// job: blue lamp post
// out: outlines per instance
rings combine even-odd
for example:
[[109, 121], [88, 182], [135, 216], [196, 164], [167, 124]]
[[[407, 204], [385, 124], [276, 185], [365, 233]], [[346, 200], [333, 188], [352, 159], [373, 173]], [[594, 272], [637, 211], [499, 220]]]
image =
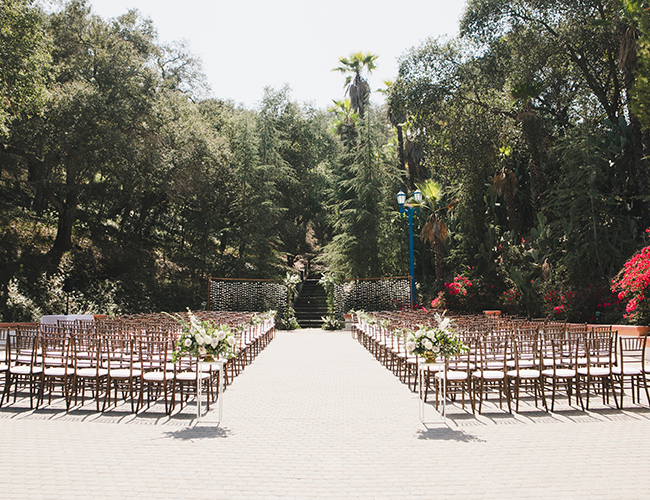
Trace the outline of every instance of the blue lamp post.
[[397, 200], [400, 210], [400, 214], [408, 216], [409, 232], [409, 266], [411, 285], [411, 308], [414, 304], [415, 294], [414, 257], [413, 230], [413, 215], [419, 213], [419, 206], [422, 200], [422, 195], [418, 188], [413, 194], [413, 198], [416, 204], [406, 204], [406, 195], [401, 189], [397, 196]]

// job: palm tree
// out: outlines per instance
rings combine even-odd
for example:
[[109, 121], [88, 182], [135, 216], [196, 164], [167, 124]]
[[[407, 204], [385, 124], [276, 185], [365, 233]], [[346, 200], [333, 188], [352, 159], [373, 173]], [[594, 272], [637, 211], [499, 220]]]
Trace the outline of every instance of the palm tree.
[[358, 111], [360, 119], [363, 119], [366, 105], [369, 101], [370, 92], [370, 88], [366, 78], [361, 74], [365, 70], [370, 74], [376, 67], [375, 62], [378, 56], [371, 53], [356, 52], [347, 57], [341, 57], [339, 60], [340, 66], [332, 70], [337, 71], [348, 75], [345, 82], [346, 92], [349, 96], [353, 111]]
[[442, 187], [434, 181], [430, 179], [416, 185], [422, 194], [422, 201], [420, 205], [421, 209], [425, 209], [431, 211], [421, 231], [420, 238], [433, 247], [435, 258], [436, 284], [441, 284], [443, 277], [444, 270], [443, 263], [443, 247], [449, 236], [448, 228], [446, 224], [439, 215], [440, 210], [446, 208], [452, 210], [454, 203], [446, 207], [436, 209], [436, 201], [440, 199], [442, 192]]
[[497, 195], [503, 197], [505, 201], [510, 225], [510, 229], [517, 231], [519, 227], [519, 214], [515, 203], [516, 199], [518, 180], [514, 173], [503, 166], [500, 172], [495, 173], [492, 186]]
[[350, 99], [340, 100], [342, 101], [333, 100], [334, 105], [330, 107], [327, 111], [337, 114], [333, 122], [334, 131], [339, 135], [344, 146], [349, 148], [353, 146], [355, 140], [358, 134], [356, 129], [359, 116], [356, 112], [352, 110]]
[[385, 80], [386, 89], [379, 89], [378, 91], [385, 94], [387, 97], [387, 116], [389, 123], [397, 130], [398, 150], [398, 165], [401, 171], [405, 171], [406, 169], [404, 147], [403, 125], [407, 120], [406, 113], [402, 105], [398, 107], [391, 103], [390, 95], [393, 83], [393, 81]]

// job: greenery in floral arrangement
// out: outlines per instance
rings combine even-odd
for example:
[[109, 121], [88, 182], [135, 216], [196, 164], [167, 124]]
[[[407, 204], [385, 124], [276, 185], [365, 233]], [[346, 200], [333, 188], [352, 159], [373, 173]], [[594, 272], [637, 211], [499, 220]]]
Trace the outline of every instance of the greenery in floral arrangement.
[[301, 281], [299, 275], [288, 272], [285, 277], [284, 284], [287, 290], [287, 307], [285, 312], [277, 318], [277, 328], [281, 330], [293, 330], [300, 329], [300, 326], [295, 315], [295, 310], [292, 306], [292, 302], [297, 290], [297, 286]]
[[283, 315], [278, 316], [276, 326], [280, 330], [296, 330], [301, 328], [295, 315], [295, 309], [288, 305], [287, 309]]
[[271, 310], [261, 313], [256, 313], [252, 314], [250, 318], [249, 323], [254, 326], [262, 323], [273, 318], [277, 315], [277, 310]]
[[219, 356], [229, 358], [235, 356], [235, 347], [238, 342], [235, 329], [225, 324], [216, 324], [210, 320], [200, 320], [190, 311], [188, 311], [188, 322], [179, 314], [173, 316], [183, 327], [181, 335], [177, 343], [173, 356], [173, 360], [175, 363], [182, 354], [190, 354], [197, 357], [204, 358], [210, 356], [215, 357]]
[[395, 328], [392, 332], [392, 333], [395, 337], [396, 338], [402, 338], [407, 332], [405, 329], [401, 328]]
[[337, 319], [334, 315], [321, 316], [322, 322], [323, 320], [322, 329], [327, 330], [338, 330], [343, 328], [344, 324], [341, 320]]
[[323, 322], [322, 328], [326, 330], [336, 330], [344, 328], [344, 322], [335, 316], [334, 293], [335, 285], [339, 282], [334, 273], [324, 273], [318, 283], [325, 288], [327, 295], [327, 303], [328, 315], [321, 318]]
[[284, 284], [287, 289], [287, 299], [290, 304], [296, 294], [297, 289], [297, 285], [301, 282], [300, 275], [288, 272], [287, 272], [286, 276], [284, 280]]
[[420, 326], [418, 330], [414, 332], [409, 330], [407, 334], [405, 346], [407, 351], [411, 354], [416, 354], [420, 356], [436, 358], [437, 357], [448, 358], [468, 351], [469, 349], [461, 340], [458, 334], [453, 331], [453, 323], [450, 319], [436, 313], [435, 318], [438, 324], [437, 327]]
[[339, 282], [334, 273], [324, 273], [318, 282], [325, 288], [327, 295], [327, 306], [329, 315], [333, 315], [335, 311], [334, 310], [334, 293], [335, 285]]
[[359, 319], [369, 325], [373, 325], [377, 324], [377, 322], [376, 318], [372, 315], [362, 310], [361, 310], [357, 312]]

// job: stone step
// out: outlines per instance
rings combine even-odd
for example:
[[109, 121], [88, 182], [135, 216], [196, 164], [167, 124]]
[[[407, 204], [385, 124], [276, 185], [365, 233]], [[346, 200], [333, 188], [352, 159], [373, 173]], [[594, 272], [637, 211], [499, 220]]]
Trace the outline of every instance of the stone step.
[[318, 280], [309, 279], [304, 281], [294, 304], [294, 308], [296, 315], [296, 319], [302, 328], [318, 328], [322, 326], [322, 316], [327, 315], [327, 293], [323, 287], [318, 283]]

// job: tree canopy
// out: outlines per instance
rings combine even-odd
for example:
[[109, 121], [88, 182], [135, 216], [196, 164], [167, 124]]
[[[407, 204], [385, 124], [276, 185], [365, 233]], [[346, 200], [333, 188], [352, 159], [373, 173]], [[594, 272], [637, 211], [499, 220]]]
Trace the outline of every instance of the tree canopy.
[[415, 275], [419, 304], [446, 296], [446, 305], [457, 312], [499, 308], [512, 313], [583, 321], [622, 320], [625, 312], [609, 287], [625, 262], [643, 246], [650, 220], [650, 93], [650, 4], [644, 0], [608, 1], [468, 0], [457, 38], [427, 40], [403, 52], [396, 77], [383, 89], [384, 104], [371, 100], [370, 76], [382, 59], [370, 52], [352, 52], [338, 60], [344, 88], [327, 111], [293, 101], [290, 87], [266, 88], [254, 110], [211, 95], [199, 61], [183, 43], [161, 44], [152, 22], [133, 10], [108, 21], [94, 14], [86, 0], [69, 0], [48, 14], [31, 0], [7, 0], [0, 5], [0, 224], [0, 314], [4, 320], [20, 320], [62, 310], [64, 277], [74, 278], [73, 309], [112, 313], [198, 308], [205, 304], [207, 277], [283, 279], [288, 272], [328, 270], [343, 279], [406, 275], [408, 271], [408, 226], [397, 210], [395, 193], [420, 188], [425, 195], [416, 223]]

